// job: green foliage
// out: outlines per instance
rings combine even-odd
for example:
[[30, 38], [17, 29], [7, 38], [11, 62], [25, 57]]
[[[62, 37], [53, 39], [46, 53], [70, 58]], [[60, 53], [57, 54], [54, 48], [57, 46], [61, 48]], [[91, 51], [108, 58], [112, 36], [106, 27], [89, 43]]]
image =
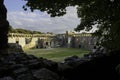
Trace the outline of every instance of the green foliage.
[[45, 11], [49, 14], [52, 16], [50, 17], [60, 16], [64, 15], [66, 12], [66, 7], [71, 6], [75, 6], [75, 5], [79, 6], [77, 8], [78, 17], [81, 18], [80, 23], [75, 30], [78, 31], [85, 29], [87, 31], [88, 31], [92, 29], [94, 25], [99, 25], [97, 26], [98, 30], [95, 33], [95, 35], [99, 36], [100, 42], [99, 40], [99, 44], [105, 47], [106, 47], [111, 50], [120, 50], [120, 26], [119, 28], [120, 22], [120, 0], [24, 0], [28, 2], [23, 7], [26, 11], [28, 6], [31, 10], [32, 11], [36, 10]]
[[49, 14], [52, 16], [50, 17], [61, 16], [65, 14], [66, 14], [66, 7], [70, 6], [74, 6], [79, 3], [81, 3], [81, 1], [77, 0], [23, 0], [28, 2], [23, 6], [24, 10], [25, 10], [29, 9], [26, 7], [29, 7], [31, 11], [38, 10], [43, 11], [41, 12], [45, 11]]
[[36, 34], [40, 34], [42, 33], [38, 31], [34, 31], [31, 33]]
[[19, 33], [29, 34], [33, 33], [29, 30], [27, 30], [19, 28], [18, 29], [14, 29]]
[[120, 26], [119, 28], [120, 22], [120, 1], [118, 0], [92, 0], [88, 3], [84, 3], [77, 8], [78, 12], [78, 17], [81, 18], [81, 22], [80, 25], [74, 30], [78, 31], [82, 29], [86, 29], [88, 31], [92, 29], [93, 25], [94, 25], [98, 24], [97, 25], [98, 30], [95, 33], [95, 35], [99, 36], [99, 44], [103, 46], [108, 48], [110, 50], [120, 50]]
[[42, 33], [38, 31], [34, 31], [23, 29], [20, 28], [14, 29], [10, 26], [9, 27], [9, 33], [18, 33], [31, 34], [40, 34]]

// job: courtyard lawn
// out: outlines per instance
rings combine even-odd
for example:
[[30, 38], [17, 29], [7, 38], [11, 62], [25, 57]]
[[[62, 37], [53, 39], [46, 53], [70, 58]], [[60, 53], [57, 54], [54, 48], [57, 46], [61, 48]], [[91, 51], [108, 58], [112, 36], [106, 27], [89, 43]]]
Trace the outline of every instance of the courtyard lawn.
[[84, 54], [89, 53], [89, 50], [82, 49], [70, 48], [50, 48], [46, 49], [32, 49], [26, 50], [24, 51], [28, 54], [31, 54], [39, 58], [40, 57], [46, 58], [50, 60], [57, 61], [57, 62], [62, 61], [67, 57], [75, 55], [79, 56], [83, 56]]

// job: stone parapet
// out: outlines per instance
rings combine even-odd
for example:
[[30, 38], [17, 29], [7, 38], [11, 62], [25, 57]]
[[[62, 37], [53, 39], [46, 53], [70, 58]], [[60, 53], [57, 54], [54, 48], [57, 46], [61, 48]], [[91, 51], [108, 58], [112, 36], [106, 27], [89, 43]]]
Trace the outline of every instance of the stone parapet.
[[56, 35], [52, 34], [30, 34], [18, 33], [10, 33], [9, 32], [8, 37], [54, 37]]

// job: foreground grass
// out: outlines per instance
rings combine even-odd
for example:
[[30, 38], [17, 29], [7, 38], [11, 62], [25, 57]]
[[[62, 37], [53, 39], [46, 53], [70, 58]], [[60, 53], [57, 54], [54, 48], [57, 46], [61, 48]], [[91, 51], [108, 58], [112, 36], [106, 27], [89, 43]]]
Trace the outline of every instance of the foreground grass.
[[31, 54], [39, 58], [39, 57], [43, 57], [49, 59], [49, 60], [58, 61], [56, 62], [62, 61], [67, 57], [75, 55], [79, 56], [83, 56], [84, 54], [89, 53], [89, 50], [82, 49], [68, 48], [50, 48], [48, 49], [34, 49], [26, 50], [24, 51], [28, 54]]

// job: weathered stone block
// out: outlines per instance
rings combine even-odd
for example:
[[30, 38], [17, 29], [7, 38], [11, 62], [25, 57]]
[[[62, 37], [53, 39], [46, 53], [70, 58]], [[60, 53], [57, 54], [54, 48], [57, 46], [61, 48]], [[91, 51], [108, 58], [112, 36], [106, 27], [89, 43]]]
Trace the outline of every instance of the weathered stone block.
[[32, 55], [28, 55], [28, 57], [27, 55], [28, 59], [36, 59], [38, 58]]
[[7, 77], [0, 78], [0, 80], [15, 80], [11, 77], [7, 76]]
[[45, 68], [43, 68], [38, 70], [37, 70], [33, 72], [33, 75], [36, 79], [41, 80], [59, 80], [59, 78], [58, 74], [55, 73]]
[[36, 61], [37, 62], [29, 63], [27, 66], [31, 69], [39, 69], [41, 67], [40, 62]]
[[28, 68], [24, 67], [22, 68], [20, 68], [13, 71], [13, 73], [15, 76], [25, 73], [29, 72]]
[[0, 77], [4, 76], [9, 75], [10, 71], [9, 70], [6, 66], [0, 66]]
[[23, 74], [21, 74], [16, 77], [16, 80], [35, 80], [33, 76], [31, 75], [33, 74], [27, 73]]
[[10, 65], [10, 67], [9, 68], [13, 70], [15, 70], [19, 68], [24, 67], [24, 65], [22, 64], [13, 64], [15, 65]]

